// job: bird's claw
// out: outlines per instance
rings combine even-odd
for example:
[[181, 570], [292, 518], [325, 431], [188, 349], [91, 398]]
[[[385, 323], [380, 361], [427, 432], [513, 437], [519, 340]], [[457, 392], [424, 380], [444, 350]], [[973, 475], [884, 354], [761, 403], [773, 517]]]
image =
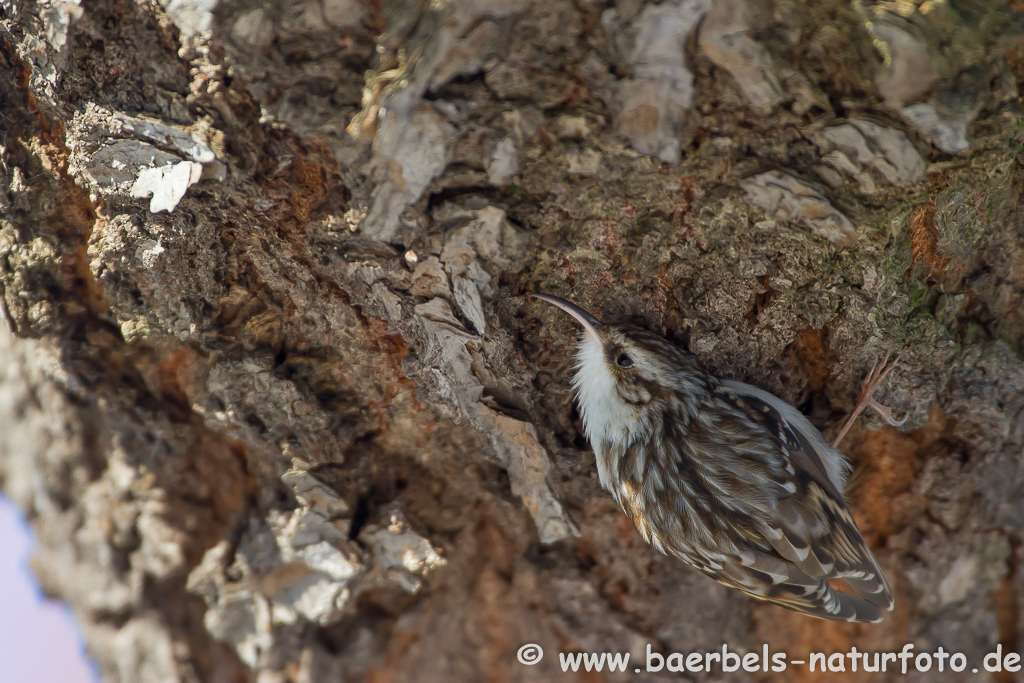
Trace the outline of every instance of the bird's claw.
[[868, 407], [873, 408], [890, 426], [899, 427], [906, 423], [908, 415], [899, 420], [893, 417], [891, 408], [878, 403], [872, 396], [876, 389], [892, 371], [900, 360], [899, 355], [889, 363], [889, 355], [888, 351], [880, 361], [874, 364], [871, 371], [862, 384], [862, 388], [855, 407], [832, 444], [833, 448], [837, 447], [861, 412]]
[[882, 418], [888, 424], [895, 427], [901, 427], [906, 423], [909, 417], [909, 414], [898, 420], [893, 417], [893, 413], [891, 408], [880, 404], [872, 398], [868, 401], [868, 405], [876, 411]]

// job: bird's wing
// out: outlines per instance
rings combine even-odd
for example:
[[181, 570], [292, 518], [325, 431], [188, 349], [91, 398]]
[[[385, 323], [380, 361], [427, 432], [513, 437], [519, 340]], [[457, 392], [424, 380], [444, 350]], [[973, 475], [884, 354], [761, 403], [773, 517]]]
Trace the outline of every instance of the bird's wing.
[[819, 431], [805, 416], [792, 406], [770, 393], [753, 386], [733, 380], [724, 380], [719, 383], [722, 390], [733, 393], [744, 401], [748, 407], [758, 411], [765, 417], [764, 426], [772, 431], [774, 436], [784, 443], [791, 443], [810, 460], [813, 471], [819, 472], [833, 484], [838, 495], [844, 490], [846, 479], [851, 469], [847, 460], [835, 449], [826, 442]]
[[[729, 572], [737, 573], [728, 582], [749, 593], [796, 610], [831, 619], [875, 621], [881, 618], [880, 610], [892, 610], [892, 593], [875, 559], [861, 535], [845, 503], [842, 492], [847, 467], [841, 455], [826, 444], [818, 431], [797, 411], [773, 395], [742, 383], [730, 381], [722, 383], [713, 396], [733, 415], [744, 416], [738, 431], [749, 434], [750, 457], [761, 460], [762, 464], [772, 459], [768, 453], [758, 453], [756, 444], [771, 444], [767, 449], [782, 457], [767, 469], [773, 475], [772, 498], [756, 526], [753, 549], [739, 554], [739, 565], [715, 573], [729, 579]], [[859, 598], [835, 590], [827, 581], [840, 578], [859, 594]], [[769, 442], [757, 436], [770, 435]]]

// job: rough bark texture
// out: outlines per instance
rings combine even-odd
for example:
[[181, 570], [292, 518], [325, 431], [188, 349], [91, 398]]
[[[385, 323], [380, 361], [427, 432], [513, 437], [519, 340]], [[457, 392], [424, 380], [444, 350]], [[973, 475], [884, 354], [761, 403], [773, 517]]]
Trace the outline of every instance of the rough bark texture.
[[[558, 673], [558, 651], [687, 652], [720, 649], [790, 653], [900, 650], [964, 652], [973, 666], [997, 646], [1019, 650], [1024, 482], [1024, 182], [1019, 88], [1024, 78], [1024, 14], [1015, 0], [912, 2], [643, 0], [292, 0], [99, 0], [84, 2], [1, 0], [0, 18], [0, 484], [31, 520], [41, 542], [33, 566], [46, 591], [72, 605], [106, 681], [386, 681], [709, 680], [722, 673]], [[749, 601], [646, 546], [601, 488], [569, 392], [575, 326], [558, 311], [523, 296], [533, 290], [567, 296], [606, 320], [632, 319], [685, 344], [718, 374], [754, 383], [801, 407], [827, 435], [852, 407], [862, 377], [885, 351], [901, 354], [901, 364], [878, 398], [910, 416], [902, 431], [865, 417], [843, 445], [858, 468], [848, 498], [895, 591], [897, 610], [878, 626], [828, 624]], [[533, 667], [515, 659], [522, 643], [540, 643], [548, 655]], [[1013, 680], [1013, 674], [972, 674], [970, 668], [943, 680]], [[792, 666], [786, 680], [834, 679]], [[769, 674], [738, 672], [728, 679], [758, 681]], [[843, 680], [887, 680], [861, 671]]]

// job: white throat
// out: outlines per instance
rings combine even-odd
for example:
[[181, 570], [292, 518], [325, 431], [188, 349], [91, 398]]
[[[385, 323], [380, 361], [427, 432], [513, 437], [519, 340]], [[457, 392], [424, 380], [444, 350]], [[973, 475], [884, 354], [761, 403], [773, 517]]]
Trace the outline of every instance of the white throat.
[[604, 349], [596, 339], [587, 334], [579, 345], [576, 357], [576, 373], [572, 381], [580, 407], [585, 433], [595, 452], [601, 483], [606, 489], [613, 490], [612, 483], [616, 479], [612, 475], [616, 463], [611, 462], [612, 454], [608, 446], [628, 440], [629, 429], [637, 420], [636, 407], [624, 401], [620, 396], [616, 387], [617, 382], [607, 365]]

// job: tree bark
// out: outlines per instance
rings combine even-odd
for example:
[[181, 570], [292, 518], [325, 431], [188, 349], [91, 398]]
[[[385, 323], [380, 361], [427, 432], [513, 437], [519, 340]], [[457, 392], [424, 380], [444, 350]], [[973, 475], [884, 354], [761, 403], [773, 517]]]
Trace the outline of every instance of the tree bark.
[[[646, 672], [646, 652], [786, 652], [791, 660], [850, 651], [963, 652], [970, 665], [947, 680], [973, 680], [987, 652], [1020, 650], [1021, 537], [1024, 521], [1024, 234], [1020, 83], [1024, 76], [1024, 17], [1018, 2], [876, 3], [715, 0], [616, 1], [228, 0], [46, 2], [0, 1], [0, 474], [3, 491], [26, 512], [41, 542], [32, 567], [47, 592], [71, 604], [105, 681], [543, 681], [594, 675], [560, 671], [558, 652], [630, 652], [628, 671], [602, 674], [607, 680], [714, 680], [721, 672]], [[605, 320], [633, 320], [687, 346], [713, 373], [758, 385], [799, 406], [828, 437], [854, 405], [862, 378], [887, 351], [901, 359], [878, 398], [910, 418], [901, 430], [865, 416], [842, 444], [857, 469], [847, 498], [896, 592], [896, 610], [877, 626], [826, 623], [753, 602], [646, 546], [601, 485], [570, 394], [575, 328], [564, 314], [524, 296], [537, 290], [568, 297]], [[535, 666], [516, 659], [527, 642], [547, 653]], [[845, 680], [889, 680], [894, 674], [853, 673], [847, 658]], [[787, 680], [832, 680], [792, 664]], [[734, 680], [763, 680], [770, 673], [738, 671]]]

